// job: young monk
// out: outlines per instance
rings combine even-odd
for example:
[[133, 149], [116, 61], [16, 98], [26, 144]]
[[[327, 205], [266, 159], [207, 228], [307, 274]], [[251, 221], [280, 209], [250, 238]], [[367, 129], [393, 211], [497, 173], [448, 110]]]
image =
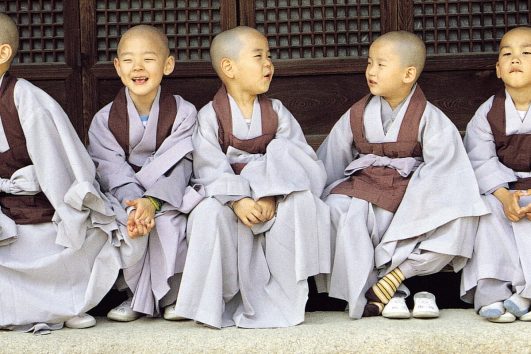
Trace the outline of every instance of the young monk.
[[[476, 216], [486, 214], [487, 210], [480, 198], [476, 181], [457, 129], [443, 113], [427, 101], [417, 82], [425, 63], [425, 45], [416, 35], [403, 31], [385, 33], [370, 46], [366, 77], [371, 94], [358, 101], [341, 117], [317, 152], [328, 173], [327, 187], [323, 196], [331, 209], [333, 266], [328, 284], [329, 295], [349, 301], [349, 317], [373, 316], [381, 314], [385, 304], [389, 304], [385, 317], [396, 318], [409, 318], [410, 314], [402, 296], [409, 294], [406, 288], [393, 298], [403, 281], [414, 276], [432, 274], [451, 264], [456, 271], [462, 268], [472, 252]], [[416, 317], [438, 317], [438, 311], [433, 294], [419, 293], [414, 300], [418, 306], [412, 314]]]
[[96, 322], [93, 316], [83, 314], [96, 305], [112, 286], [120, 268], [119, 256], [109, 240], [117, 226], [95, 179], [95, 167], [62, 108], [45, 92], [23, 79], [18, 79], [8, 72], [17, 52], [19, 38], [16, 25], [9, 16], [0, 12], [0, 328], [18, 329], [42, 333], [61, 328], [65, 320], [68, 328], [84, 328], [94, 326]]
[[143, 314], [158, 315], [160, 307], [165, 308], [163, 318], [175, 321], [174, 305], [187, 251], [185, 236], [187, 214], [203, 196], [188, 185], [192, 170], [191, 152], [192, 148], [191, 134], [196, 123], [196, 111], [194, 106], [179, 96], [173, 95], [161, 87], [162, 78], [173, 71], [175, 62], [169, 51], [167, 37], [155, 27], [140, 25], [130, 29], [121, 37], [114, 62], [117, 73], [125, 87], [121, 89], [115, 99], [96, 114], [89, 130], [89, 152], [95, 162], [99, 181], [110, 199], [124, 235], [120, 248], [122, 259], [123, 277], [119, 278], [118, 288], [127, 288], [129, 299], [108, 313], [108, 318], [118, 321], [133, 321]]
[[291, 114], [278, 100], [266, 98], [260, 95], [267, 92], [274, 73], [267, 40], [260, 32], [248, 27], [238, 27], [221, 33], [214, 38], [210, 49], [212, 64], [223, 84], [211, 102], [201, 109], [198, 115], [198, 126], [193, 136], [194, 148], [194, 182], [204, 185], [207, 198], [196, 207], [190, 216], [188, 227], [189, 250], [176, 307], [177, 314], [215, 328], [235, 325], [248, 328], [283, 327], [299, 324], [303, 321], [308, 291], [307, 277], [329, 271], [329, 210], [319, 197], [325, 182], [325, 171], [312, 149], [306, 142], [300, 126]]
[[497, 75], [503, 82], [505, 87], [479, 107], [467, 128], [465, 139], [465, 146], [476, 174], [481, 192], [492, 213], [480, 218], [474, 249], [473, 257], [464, 269], [462, 277], [462, 294], [465, 300], [473, 302], [479, 314], [493, 322], [511, 322], [518, 318], [524, 321], [531, 321], [529, 310], [531, 302], [531, 110], [531, 27], [520, 27], [507, 32], [501, 40], [496, 70]]

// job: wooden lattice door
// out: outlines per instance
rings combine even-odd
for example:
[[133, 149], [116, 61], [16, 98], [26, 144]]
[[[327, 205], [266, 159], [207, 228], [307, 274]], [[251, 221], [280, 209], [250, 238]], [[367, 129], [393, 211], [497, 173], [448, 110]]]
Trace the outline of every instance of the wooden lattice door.
[[16, 22], [19, 29], [20, 41], [18, 55], [13, 65], [11, 72], [16, 75], [30, 80], [53, 96], [62, 106], [69, 116], [78, 134], [83, 135], [82, 104], [81, 79], [81, 66], [79, 50], [79, 9], [77, 0], [41, 0], [37, 1], [27, 0], [12, 1], [4, 0], [0, 2], [0, 12], [7, 14]]
[[149, 24], [162, 29], [169, 39], [170, 49], [178, 62], [172, 75], [164, 80], [164, 84], [172, 88], [173, 92], [181, 95], [199, 107], [205, 104], [212, 96], [217, 85], [215, 75], [209, 64], [209, 48], [212, 39], [217, 33], [237, 25], [235, 0], [81, 0], [81, 51], [83, 59], [84, 123], [86, 131], [94, 113], [100, 108], [112, 100], [121, 85], [112, 64], [120, 36], [129, 28], [138, 24]]

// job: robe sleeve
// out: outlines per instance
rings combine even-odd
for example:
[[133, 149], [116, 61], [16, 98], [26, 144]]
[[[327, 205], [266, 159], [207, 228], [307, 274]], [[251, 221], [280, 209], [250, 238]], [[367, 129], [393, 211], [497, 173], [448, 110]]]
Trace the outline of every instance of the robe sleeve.
[[464, 148], [460, 134], [453, 123], [439, 110], [429, 103], [420, 122], [419, 140], [422, 145], [423, 161], [413, 174], [407, 188], [403, 199], [382, 241], [391, 241], [400, 239], [406, 236], [420, 235], [461, 217], [478, 216], [487, 214], [488, 210], [481, 199], [476, 179], [471, 165]]
[[326, 174], [322, 162], [318, 160], [313, 148], [307, 143], [300, 125], [293, 116], [280, 101], [273, 99], [273, 108], [277, 113], [279, 120], [276, 136], [268, 145], [264, 156], [248, 163], [241, 172], [241, 176], [247, 179], [251, 189], [253, 200], [268, 196], [284, 196], [297, 191], [311, 191], [315, 196], [320, 196], [326, 181]]
[[110, 238], [112, 231], [117, 229], [114, 216], [95, 179], [95, 167], [66, 115], [58, 103], [53, 100], [48, 94], [23, 79], [19, 79], [15, 87], [15, 101], [26, 140], [28, 153], [33, 163], [35, 174], [42, 190], [55, 210], [53, 220], [57, 225], [57, 234], [56, 243], [66, 247], [78, 249], [83, 245], [88, 228], [98, 228], [104, 231]]
[[494, 139], [490, 125], [487, 119], [487, 115], [492, 105], [493, 99], [492, 97], [483, 104], [479, 108], [467, 126], [464, 142], [469, 158], [471, 162], [482, 194], [490, 193], [500, 187], [507, 187], [509, 182], [516, 181], [517, 177], [512, 169], [507, 167], [501, 163], [497, 155]]

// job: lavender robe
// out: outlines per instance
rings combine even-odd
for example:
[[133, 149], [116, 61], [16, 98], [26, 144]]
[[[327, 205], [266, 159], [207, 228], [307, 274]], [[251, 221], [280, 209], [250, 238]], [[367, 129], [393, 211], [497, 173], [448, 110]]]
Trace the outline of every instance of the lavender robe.
[[[42, 190], [56, 211], [51, 222], [32, 225], [17, 225], [5, 215], [1, 214], [0, 223], [0, 286], [0, 327], [42, 331], [60, 328], [63, 321], [87, 311], [96, 305], [111, 288], [120, 268], [119, 254], [110, 242], [118, 227], [110, 208], [95, 179], [95, 167], [62, 108], [46, 93], [25, 80], [18, 79], [14, 92], [15, 103], [27, 144], [27, 149], [33, 164], [16, 171], [9, 181], [18, 186], [16, 194], [34, 194]], [[0, 148], [5, 152], [9, 147], [3, 128], [0, 132]]]
[[[187, 249], [185, 237], [187, 214], [202, 198], [202, 194], [188, 185], [192, 170], [191, 152], [192, 148], [191, 136], [196, 123], [196, 111], [194, 106], [179, 96], [175, 96], [178, 109], [170, 136], [166, 138], [159, 148], [155, 152], [160, 90], [153, 103], [145, 129], [126, 89], [126, 94], [129, 125], [129, 162], [142, 168], [136, 174], [126, 159], [125, 153], [107, 126], [111, 103], [100, 110], [95, 116], [89, 130], [89, 152], [97, 167], [97, 175], [103, 189], [110, 200], [120, 226], [121, 236], [114, 244], [119, 247], [125, 281], [130, 290], [134, 293], [132, 307], [136, 311], [151, 315], [159, 314], [159, 306], [165, 306], [175, 302], [175, 294], [169, 297], [163, 298], [170, 290], [169, 279], [183, 270]], [[133, 200], [147, 195], [163, 200], [162, 208], [156, 215], [154, 228], [148, 236], [132, 239], [127, 236], [127, 215], [124, 204], [125, 200]]]
[[[265, 154], [250, 154], [230, 147], [224, 155], [218, 141], [218, 125], [212, 103], [207, 104], [198, 114], [199, 123], [194, 135], [194, 182], [204, 185], [208, 198], [199, 204], [190, 215], [188, 232], [189, 250], [176, 307], [177, 314], [215, 327], [236, 326], [250, 328], [281, 327], [295, 325], [303, 321], [308, 292], [307, 277], [329, 271], [329, 209], [319, 198], [326, 178], [322, 164], [306, 141], [299, 125], [289, 111], [277, 100], [273, 100], [273, 107], [279, 118], [277, 134], [269, 144]], [[242, 224], [226, 203], [246, 197], [257, 199], [268, 196], [278, 196], [276, 217], [270, 221], [249, 228]], [[251, 124], [247, 125], [235, 101], [229, 96], [232, 114], [233, 134], [239, 139], [250, 139], [261, 135], [261, 115], [258, 100], [255, 100]], [[240, 175], [233, 173], [230, 163], [247, 162]]]
[[[350, 122], [350, 111], [345, 112], [316, 153], [324, 163], [328, 174], [327, 187], [323, 196], [331, 211], [332, 232], [331, 237], [332, 271], [328, 279], [318, 278], [319, 291], [328, 291], [330, 296], [349, 301], [349, 317], [360, 318], [366, 303], [364, 292], [381, 277], [411, 257], [421, 257], [423, 251], [455, 256], [452, 261], [455, 271], [461, 269], [472, 253], [473, 240], [477, 216], [485, 214], [487, 210], [480, 198], [476, 181], [457, 129], [443, 113], [428, 102], [420, 123], [418, 140], [423, 146], [423, 159], [406, 158], [398, 159], [381, 158], [369, 155], [361, 156], [352, 146], [353, 137]], [[371, 164], [396, 168], [403, 176], [412, 175], [401, 204], [394, 214], [362, 199], [327, 193], [355, 170]], [[412, 90], [385, 134], [382, 123], [381, 97], [372, 97], [364, 112], [364, 126], [366, 139], [372, 143], [395, 142], [413, 91]]]
[[[487, 116], [493, 101], [492, 97], [481, 105], [468, 125], [464, 142], [478, 181], [480, 190], [492, 213], [481, 217], [479, 222], [473, 256], [464, 269], [462, 274], [461, 293], [463, 299], [469, 302], [473, 301], [476, 287], [481, 279], [496, 279], [510, 284], [513, 291], [527, 298], [531, 298], [531, 221], [525, 218], [515, 223], [509, 221], [504, 214], [502, 204], [491, 193], [502, 186], [508, 188], [508, 183], [516, 181], [517, 177], [522, 178], [531, 177], [531, 171], [516, 172], [501, 163], [497, 157], [493, 134]], [[531, 109], [527, 109], [523, 122], [516, 109], [510, 95], [506, 92], [505, 110], [506, 114], [506, 134], [531, 134]], [[521, 206], [531, 203], [531, 197], [527, 196], [520, 199]]]

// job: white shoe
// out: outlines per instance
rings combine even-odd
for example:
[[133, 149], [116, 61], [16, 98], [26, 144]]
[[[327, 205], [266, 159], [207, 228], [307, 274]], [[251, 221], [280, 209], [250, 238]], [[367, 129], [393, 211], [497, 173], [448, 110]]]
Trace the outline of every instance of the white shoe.
[[498, 317], [492, 318], [487, 318], [488, 321], [495, 323], [511, 323], [515, 321], [516, 319], [516, 317], [511, 313], [507, 311], [505, 313]]
[[409, 310], [405, 302], [405, 298], [401, 297], [393, 297], [385, 306], [382, 312], [382, 316], [386, 318], [395, 319], [408, 319], [411, 315]]
[[175, 309], [175, 304], [171, 304], [173, 305], [166, 306], [164, 310], [163, 318], [170, 321], [174, 321], [187, 320], [187, 318], [182, 317], [176, 314]]
[[132, 310], [131, 305], [132, 299], [128, 299], [120, 304], [120, 305], [109, 311], [107, 315], [108, 319], [121, 322], [128, 322], [133, 321], [137, 319], [143, 315], [138, 312]]
[[88, 314], [85, 313], [71, 318], [65, 322], [65, 326], [69, 328], [76, 329], [82, 329], [92, 327], [96, 325], [96, 321], [94, 317]]
[[525, 314], [519, 317], [519, 320], [522, 321], [527, 322], [531, 322], [531, 311], [530, 311]]
[[414, 308], [412, 314], [414, 318], [435, 318], [439, 317], [439, 310], [436, 304], [435, 297], [433, 294], [423, 291], [425, 292], [419, 292], [414, 295]]

